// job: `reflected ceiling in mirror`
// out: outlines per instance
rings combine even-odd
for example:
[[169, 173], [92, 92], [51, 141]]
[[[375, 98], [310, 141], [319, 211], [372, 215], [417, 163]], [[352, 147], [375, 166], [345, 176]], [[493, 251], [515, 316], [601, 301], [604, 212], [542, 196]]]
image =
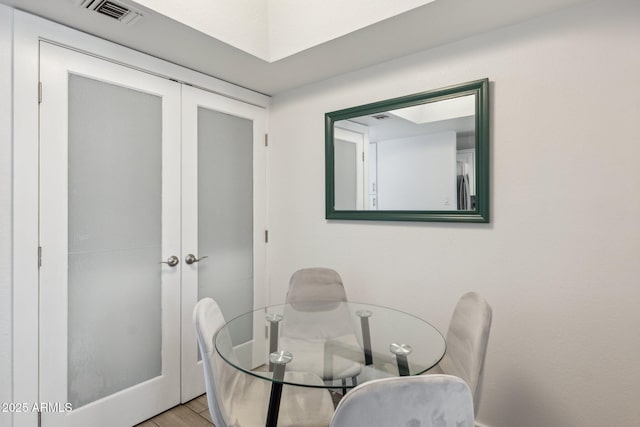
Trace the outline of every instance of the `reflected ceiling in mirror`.
[[489, 222], [488, 165], [488, 79], [477, 81], [337, 111], [326, 114], [326, 218], [331, 219]]

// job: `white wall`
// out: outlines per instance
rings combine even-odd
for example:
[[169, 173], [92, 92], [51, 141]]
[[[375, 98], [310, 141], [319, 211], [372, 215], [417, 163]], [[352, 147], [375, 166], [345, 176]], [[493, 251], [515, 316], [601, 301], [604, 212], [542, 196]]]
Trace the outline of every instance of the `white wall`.
[[457, 197], [456, 174], [456, 132], [449, 131], [435, 134], [423, 135], [387, 140], [377, 141], [377, 186], [378, 210], [455, 210]]
[[435, 0], [396, 0], [392, 2], [385, 0], [351, 0], [347, 2], [339, 0], [307, 0], [303, 2], [296, 0], [191, 0], [187, 2], [177, 2], [173, 0], [137, 0], [138, 3], [262, 59], [273, 62], [347, 34], [354, 31], [429, 3]]
[[[595, 2], [305, 87], [275, 97], [270, 118], [269, 212], [270, 224], [270, 302], [282, 302], [291, 272], [305, 266], [333, 266], [343, 275], [350, 299], [390, 305], [422, 316], [444, 330], [457, 298], [468, 289], [481, 292], [494, 307], [494, 322], [489, 347], [482, 404], [477, 418], [491, 427], [532, 427], [637, 426], [640, 414], [637, 398], [640, 394], [640, 340], [637, 333], [640, 325], [640, 190], [640, 143], [636, 137], [640, 111], [640, 1], [629, 0]], [[329, 111], [486, 77], [491, 80], [491, 224], [403, 223], [328, 221], [324, 220], [323, 114]]]
[[[11, 327], [11, 291], [12, 261], [11, 247], [12, 235], [11, 231], [12, 137], [12, 85], [12, 9], [0, 4], [0, 402], [11, 402], [12, 388]], [[0, 427], [7, 427], [11, 425], [11, 415], [0, 412]]]

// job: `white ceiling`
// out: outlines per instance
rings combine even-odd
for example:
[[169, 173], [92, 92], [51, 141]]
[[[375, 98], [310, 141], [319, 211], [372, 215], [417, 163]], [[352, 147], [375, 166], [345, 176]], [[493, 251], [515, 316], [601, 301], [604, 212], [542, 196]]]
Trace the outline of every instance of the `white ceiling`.
[[202, 0], [179, 1], [174, 0], [134, 0], [139, 4], [180, 22], [188, 26], [266, 61], [273, 62], [368, 26], [432, 2], [436, 0], [348, 0]]
[[[279, 51], [275, 48], [262, 49], [262, 56], [276, 61], [269, 62], [130, 0], [123, 0], [143, 11], [144, 17], [130, 26], [78, 7], [78, 0], [0, 0], [0, 2], [120, 44], [262, 93], [272, 95], [292, 88], [447, 43], [480, 33], [526, 20], [589, 0], [546, 0], [524, 1], [502, 0], [438, 0], [386, 19], [378, 17], [378, 22], [364, 27], [361, 21], [348, 34], [331, 33], [323, 38], [308, 33], [298, 38], [284, 32], [276, 46], [285, 46]], [[320, 29], [331, 20], [326, 18], [332, 10], [328, 7], [318, 20]], [[262, 32], [266, 23], [257, 19], [255, 12], [251, 21]], [[245, 23], [242, 29], [256, 43], [255, 35], [249, 35], [254, 27]], [[291, 20], [293, 28], [310, 28], [291, 18], [286, 18]], [[335, 14], [354, 13], [347, 8], [335, 8]], [[188, 0], [182, 0], [176, 4], [189, 5]], [[305, 40], [302, 45], [297, 39]], [[238, 22], [237, 16], [232, 21]]]

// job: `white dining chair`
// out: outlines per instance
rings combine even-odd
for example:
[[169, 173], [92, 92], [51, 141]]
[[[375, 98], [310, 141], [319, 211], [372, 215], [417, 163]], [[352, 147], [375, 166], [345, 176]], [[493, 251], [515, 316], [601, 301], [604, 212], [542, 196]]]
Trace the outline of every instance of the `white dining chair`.
[[492, 308], [485, 299], [475, 292], [468, 292], [462, 296], [456, 305], [452, 315], [446, 336], [446, 353], [438, 365], [426, 374], [445, 374], [454, 375], [461, 378], [469, 385], [474, 401], [474, 406], [477, 412], [479, 402], [487, 347], [492, 319]]
[[[213, 422], [216, 427], [259, 427], [265, 424], [271, 388], [271, 383], [240, 371], [222, 359], [215, 350], [213, 340], [215, 333], [223, 327], [225, 322], [222, 312], [216, 302], [210, 298], [204, 298], [197, 303], [193, 312], [193, 319], [203, 363], [208, 405]], [[334, 406], [328, 390], [317, 388], [285, 386], [283, 390], [278, 421], [279, 427], [325, 427], [329, 424]], [[322, 379], [310, 373], [298, 372], [285, 372], [285, 381], [322, 385]], [[231, 345], [229, 335], [218, 337], [228, 341], [225, 345]], [[300, 375], [307, 378], [300, 379]]]
[[348, 301], [341, 277], [334, 269], [317, 267], [300, 269], [292, 275], [286, 297], [286, 302], [279, 340], [279, 347], [294, 354], [294, 358], [289, 367], [293, 370], [313, 372], [325, 380], [341, 380], [344, 388], [349, 377], [355, 386], [364, 362], [364, 353], [361, 360], [353, 360], [353, 357], [334, 357], [330, 373], [325, 364], [324, 347], [333, 343], [351, 348], [361, 348], [351, 319], [351, 315], [343, 303]]
[[295, 305], [296, 304], [308, 302], [323, 302], [336, 301], [346, 302], [347, 298], [346, 293], [341, 276], [335, 270], [321, 267], [305, 268], [295, 271], [289, 280], [289, 288], [286, 297], [286, 303]]
[[343, 397], [336, 409], [329, 427], [474, 427], [474, 413], [471, 393], [466, 383], [458, 377], [446, 375], [431, 375], [427, 376], [397, 377], [373, 380], [359, 385]]

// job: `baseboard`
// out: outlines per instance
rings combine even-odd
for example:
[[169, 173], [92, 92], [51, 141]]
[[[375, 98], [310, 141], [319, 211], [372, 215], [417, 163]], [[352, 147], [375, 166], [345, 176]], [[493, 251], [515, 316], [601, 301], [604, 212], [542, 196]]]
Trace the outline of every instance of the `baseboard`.
[[479, 423], [477, 421], [473, 424], [475, 424], [475, 427], [491, 427], [485, 424]]

